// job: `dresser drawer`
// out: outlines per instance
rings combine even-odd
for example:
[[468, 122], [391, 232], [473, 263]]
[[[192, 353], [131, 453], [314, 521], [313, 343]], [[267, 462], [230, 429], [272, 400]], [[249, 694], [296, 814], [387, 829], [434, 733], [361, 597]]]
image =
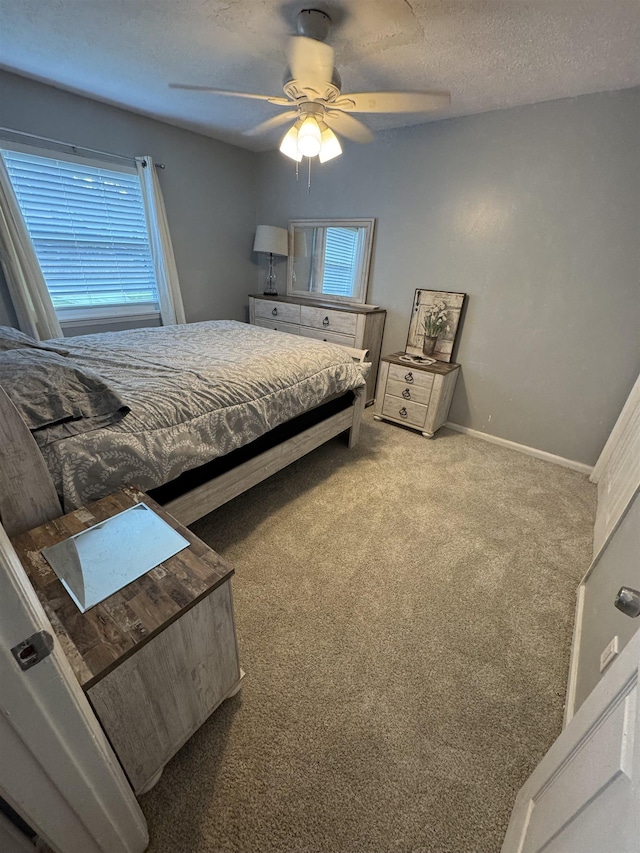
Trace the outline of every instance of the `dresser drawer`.
[[357, 324], [357, 315], [355, 314], [310, 306], [302, 305], [300, 308], [300, 321], [302, 325], [318, 329], [350, 335], [355, 335]]
[[391, 364], [389, 368], [388, 380], [395, 380], [404, 384], [404, 387], [408, 386], [416, 386], [430, 391], [433, 385], [434, 378], [433, 374], [417, 369]]
[[396, 379], [388, 378], [385, 390], [386, 394], [392, 395], [401, 399], [427, 405], [431, 395], [431, 386], [427, 387], [416, 384], [410, 384], [404, 380], [401, 382]]
[[412, 402], [393, 396], [389, 394], [385, 394], [382, 412], [382, 415], [407, 424], [416, 427], [422, 428], [425, 424], [428, 407], [418, 403]]
[[263, 319], [256, 319], [253, 325], [284, 332], [299, 335], [300, 333], [300, 327], [291, 323], [280, 322]]
[[264, 319], [275, 320], [279, 322], [292, 323], [300, 323], [300, 311], [301, 309], [299, 305], [271, 300], [255, 299], [255, 317]]
[[300, 334], [306, 337], [317, 339], [350, 347], [355, 348], [355, 339], [353, 336], [300, 326]]

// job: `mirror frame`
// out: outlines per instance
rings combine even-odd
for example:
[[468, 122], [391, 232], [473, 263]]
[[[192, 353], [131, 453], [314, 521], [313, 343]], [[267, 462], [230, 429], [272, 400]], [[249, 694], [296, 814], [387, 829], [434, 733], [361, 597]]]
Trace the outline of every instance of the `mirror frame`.
[[[374, 236], [375, 218], [360, 218], [358, 219], [302, 219], [290, 220], [288, 229], [289, 235], [289, 253], [287, 267], [287, 296], [326, 302], [360, 305], [366, 304]], [[294, 258], [292, 252], [295, 228], [300, 226], [308, 228], [321, 227], [361, 227], [365, 229], [365, 236], [363, 248], [363, 261], [359, 276], [355, 282], [354, 294], [348, 297], [294, 289], [293, 274]]]

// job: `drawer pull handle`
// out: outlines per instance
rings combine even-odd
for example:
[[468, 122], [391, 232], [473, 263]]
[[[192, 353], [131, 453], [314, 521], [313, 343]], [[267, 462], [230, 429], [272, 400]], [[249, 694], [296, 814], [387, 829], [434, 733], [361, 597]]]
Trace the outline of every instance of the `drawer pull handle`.
[[414, 378], [412, 372], [410, 371], [405, 375], [405, 379], [408, 383], [412, 383], [414, 382]]
[[272, 313], [272, 316], [277, 316], [278, 312], [277, 307], [274, 307], [271, 313]]
[[408, 417], [408, 413], [406, 408], [404, 407], [402, 407], [399, 411], [399, 415], [403, 418], [404, 418]]
[[329, 318], [327, 315], [323, 320], [322, 322], [325, 327], [329, 325], [330, 323]]
[[411, 398], [411, 394], [410, 390], [407, 388], [402, 391], [402, 394], [403, 398], [410, 400]]

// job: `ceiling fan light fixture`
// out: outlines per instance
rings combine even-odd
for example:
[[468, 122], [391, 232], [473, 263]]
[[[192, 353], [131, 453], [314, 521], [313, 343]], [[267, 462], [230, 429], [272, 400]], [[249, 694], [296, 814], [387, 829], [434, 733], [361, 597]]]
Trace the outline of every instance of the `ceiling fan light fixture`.
[[[373, 114], [430, 113], [447, 108], [451, 101], [450, 93], [441, 91], [407, 91], [359, 92], [343, 94], [341, 77], [334, 64], [335, 51], [326, 41], [332, 20], [325, 11], [311, 8], [301, 10], [297, 18], [297, 35], [293, 35], [287, 40], [286, 55], [287, 62], [282, 81], [284, 97], [253, 93], [224, 90], [213, 87], [188, 84], [170, 84], [173, 88], [211, 92], [216, 95], [261, 101], [277, 107], [285, 107], [287, 112], [274, 115], [243, 133], [252, 136], [269, 133], [276, 128], [284, 127], [291, 121], [296, 122], [281, 140], [280, 151], [298, 164], [306, 157], [310, 160], [318, 155], [321, 164], [342, 154], [340, 142], [331, 131], [327, 131], [327, 122], [342, 137], [360, 143], [372, 142], [373, 134], [356, 116], [360, 114]], [[342, 7], [346, 4], [333, 2], [325, 5]], [[395, 126], [405, 126], [403, 121], [396, 121]]]
[[321, 146], [319, 154], [319, 159], [320, 163], [326, 162], [342, 154], [342, 149], [339, 141], [337, 137], [330, 128], [326, 127], [321, 134]]
[[308, 157], [313, 157], [319, 155], [321, 148], [321, 131], [315, 116], [307, 116], [302, 123], [298, 131], [297, 148], [299, 154]]
[[282, 140], [279, 149], [281, 153], [299, 163], [302, 159], [302, 155], [298, 149], [298, 128], [297, 124], [294, 124], [285, 135]]

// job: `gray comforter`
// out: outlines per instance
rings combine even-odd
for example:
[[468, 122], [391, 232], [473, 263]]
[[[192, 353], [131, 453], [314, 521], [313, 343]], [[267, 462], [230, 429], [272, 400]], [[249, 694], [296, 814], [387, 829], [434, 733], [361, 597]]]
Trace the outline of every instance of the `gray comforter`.
[[105, 378], [131, 412], [116, 424], [52, 442], [41, 449], [67, 511], [106, 495], [130, 482], [147, 489], [157, 487], [187, 471], [248, 443], [278, 425], [321, 403], [324, 399], [364, 385], [364, 365], [355, 364], [343, 349], [323, 342], [228, 320], [73, 337], [59, 341], [69, 350], [69, 358]]

